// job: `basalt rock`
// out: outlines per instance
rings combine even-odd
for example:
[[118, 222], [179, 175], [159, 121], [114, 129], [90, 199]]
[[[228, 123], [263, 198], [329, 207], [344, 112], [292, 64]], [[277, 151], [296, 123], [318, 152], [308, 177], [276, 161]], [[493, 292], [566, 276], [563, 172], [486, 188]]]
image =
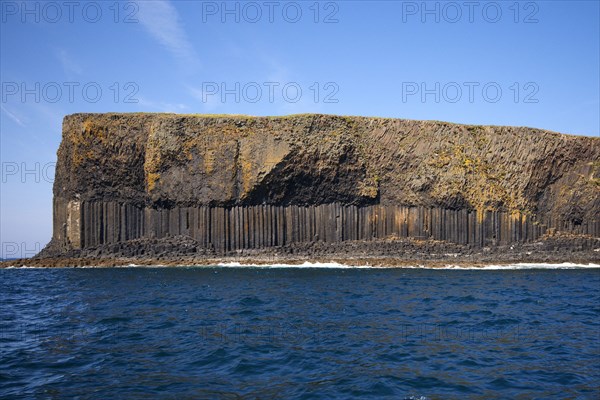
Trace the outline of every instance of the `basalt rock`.
[[54, 185], [54, 225], [52, 241], [41, 255], [52, 256], [109, 245], [144, 240], [143, 250], [155, 239], [189, 236], [197, 254], [219, 254], [241, 250], [290, 246], [296, 243], [328, 243], [388, 240], [407, 238], [437, 240], [478, 247], [531, 242], [546, 234], [564, 232], [598, 238], [600, 234], [600, 139], [567, 135], [531, 128], [463, 125], [428, 121], [320, 115], [295, 115], [283, 117], [266, 117], [159, 114], [76, 114], [65, 117]]

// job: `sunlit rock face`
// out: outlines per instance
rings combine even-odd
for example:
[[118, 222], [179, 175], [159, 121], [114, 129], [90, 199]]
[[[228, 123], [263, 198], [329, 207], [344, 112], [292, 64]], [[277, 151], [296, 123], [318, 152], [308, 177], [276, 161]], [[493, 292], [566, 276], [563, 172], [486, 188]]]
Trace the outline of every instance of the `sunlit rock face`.
[[54, 234], [50, 248], [55, 252], [137, 239], [185, 235], [193, 238], [202, 246], [225, 251], [286, 245], [293, 242], [366, 240], [409, 237], [440, 240], [482, 246], [531, 241], [550, 230], [600, 236], [600, 138], [572, 136], [530, 128], [461, 125], [440, 122], [320, 115], [296, 115], [281, 117], [218, 116], [163, 114], [76, 114], [65, 117], [54, 186]]

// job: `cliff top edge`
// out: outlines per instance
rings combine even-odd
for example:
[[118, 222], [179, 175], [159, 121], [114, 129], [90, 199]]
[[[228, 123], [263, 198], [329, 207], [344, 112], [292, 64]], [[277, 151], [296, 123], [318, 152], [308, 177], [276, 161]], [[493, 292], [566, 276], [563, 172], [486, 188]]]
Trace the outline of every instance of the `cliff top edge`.
[[541, 128], [523, 126], [480, 124], [473, 124], [435, 120], [418, 120], [390, 117], [346, 115], [326, 114], [318, 113], [304, 113], [274, 116], [257, 116], [242, 114], [211, 114], [189, 113], [147, 112], [122, 112], [88, 113], [83, 113], [69, 114], [65, 116], [63, 122], [74, 118], [97, 117], [123, 117], [184, 118], [223, 119], [230, 119], [237, 120], [241, 119], [250, 120], [283, 120], [313, 118], [326, 118], [358, 121], [362, 120], [385, 121], [395, 121], [409, 123], [419, 123], [431, 126], [436, 125], [462, 127], [489, 128], [503, 128], [519, 130], [528, 130], [532, 133], [539, 133], [572, 137], [580, 137], [600, 140], [600, 134], [593, 135], [575, 134], [554, 131]]

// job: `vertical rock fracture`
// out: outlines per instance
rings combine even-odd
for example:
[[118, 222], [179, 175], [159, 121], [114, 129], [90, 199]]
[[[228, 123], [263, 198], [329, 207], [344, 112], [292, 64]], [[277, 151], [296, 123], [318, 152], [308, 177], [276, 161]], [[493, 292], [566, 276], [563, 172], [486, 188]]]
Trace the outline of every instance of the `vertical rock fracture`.
[[54, 230], [50, 248], [57, 252], [69, 249], [82, 249], [141, 238], [161, 238], [183, 234], [196, 240], [201, 246], [224, 254], [243, 249], [259, 249], [304, 242], [369, 241], [398, 238], [433, 239], [482, 247], [530, 242], [549, 232], [565, 232], [600, 237], [600, 138], [572, 136], [530, 128], [480, 126], [394, 119], [316, 115], [265, 117], [161, 114], [76, 114], [65, 117], [54, 186]]

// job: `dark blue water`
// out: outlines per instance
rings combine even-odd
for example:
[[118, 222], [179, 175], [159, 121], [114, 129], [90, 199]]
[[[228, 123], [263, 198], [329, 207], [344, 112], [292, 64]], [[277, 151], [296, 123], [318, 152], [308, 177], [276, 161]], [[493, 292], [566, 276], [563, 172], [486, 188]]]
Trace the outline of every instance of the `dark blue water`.
[[0, 398], [190, 398], [389, 398], [466, 399], [513, 398], [534, 399], [571, 398], [600, 399], [600, 270], [463, 271], [388, 269], [369, 270], [339, 269], [178, 268], [108, 269], [22, 269], [0, 270]]

